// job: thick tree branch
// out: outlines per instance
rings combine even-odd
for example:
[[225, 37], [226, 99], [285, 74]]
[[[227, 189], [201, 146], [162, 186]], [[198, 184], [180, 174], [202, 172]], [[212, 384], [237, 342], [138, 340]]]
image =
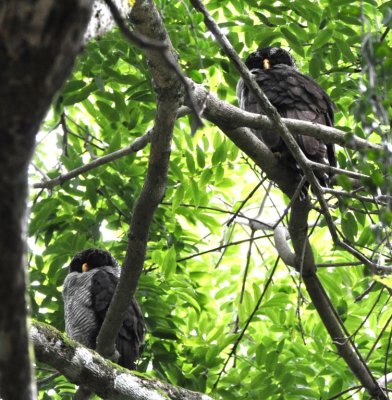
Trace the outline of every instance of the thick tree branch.
[[139, 374], [133, 373], [106, 360], [97, 353], [72, 340], [52, 327], [43, 323], [33, 322], [31, 333], [37, 359], [41, 362], [45, 363], [58, 370], [71, 382], [79, 385], [81, 384], [101, 397], [110, 400], [149, 400], [153, 399], [160, 400], [182, 400], [186, 399], [193, 400], [212, 400], [209, 396], [170, 385], [158, 380], [144, 377]]
[[[203, 116], [213, 115], [215, 119], [227, 124], [234, 128], [239, 127], [247, 127], [255, 129], [264, 129], [269, 130], [273, 128], [273, 122], [266, 116], [250, 113], [218, 99], [215, 95], [207, 90], [203, 85], [195, 83], [189, 79], [193, 86], [193, 90], [198, 104], [204, 104], [204, 112]], [[360, 150], [373, 149], [378, 151], [382, 151], [382, 147], [377, 144], [369, 142], [355, 135], [343, 131], [336, 128], [300, 120], [281, 118], [289, 130], [293, 135], [298, 134], [315, 137], [328, 143], [333, 143], [356, 150]]]
[[307, 236], [307, 220], [311, 205], [308, 199], [299, 199], [293, 203], [289, 227], [289, 229], [298, 263], [298, 257], [301, 257], [299, 266], [302, 272], [302, 278], [308, 292], [317, 311], [340, 354], [356, 377], [374, 398], [379, 399], [387, 399], [387, 398], [364, 361], [347, 332], [328, 296], [315, 272], [316, 268], [312, 251]]
[[[223, 123], [225, 121], [234, 128], [239, 127], [246, 127], [254, 129], [261, 129], [270, 130], [274, 125], [267, 116], [248, 112], [217, 98], [213, 93], [208, 91], [203, 85], [193, 82], [189, 77], [188, 80], [193, 86], [194, 94], [199, 104], [203, 104], [203, 115], [204, 117], [209, 106], [212, 104], [214, 117]], [[382, 146], [378, 144], [367, 141], [349, 132], [346, 132], [337, 128], [301, 120], [285, 118], [281, 119], [293, 135], [300, 134], [317, 138], [327, 143], [334, 143], [346, 148], [357, 150], [363, 150], [372, 149], [378, 151], [382, 151]], [[187, 115], [191, 112], [189, 107], [185, 106], [181, 108], [181, 116]], [[209, 95], [216, 98], [210, 99]]]
[[[165, 193], [172, 135], [177, 112], [182, 102], [184, 90], [178, 77], [167, 64], [161, 62], [163, 57], [159, 51], [152, 49], [146, 49], [146, 53], [153, 78], [158, 100], [157, 112], [151, 142], [150, 156], [146, 179], [140, 195], [136, 203], [130, 228], [128, 234], [128, 243], [120, 280], [97, 340], [97, 350], [106, 357], [113, 353], [115, 338], [123, 319], [124, 314], [136, 289], [143, 266], [145, 258], [149, 229], [155, 209], [162, 200]], [[152, 39], [162, 41], [171, 45], [160, 16], [152, 0], [137, 0], [132, 10], [132, 17], [136, 31]], [[172, 50], [170, 55], [176, 63], [175, 54]]]
[[369, 370], [365, 362], [358, 352], [350, 337], [342, 331], [341, 327], [343, 324], [339, 319], [338, 315], [331, 305], [328, 297], [317, 275], [302, 278], [307, 290], [325, 326], [340, 354], [355, 375], [374, 399], [380, 399], [387, 400], [388, 398], [380, 387], [380, 385]]
[[274, 233], [274, 241], [276, 249], [280, 257], [284, 262], [286, 264], [295, 268], [296, 264], [296, 260], [295, 255], [293, 251], [288, 244], [288, 241], [290, 237], [287, 228], [280, 225], [275, 228]]
[[21, 399], [28, 400], [36, 397], [32, 376], [26, 317], [27, 312], [25, 291], [26, 287], [24, 266], [25, 238], [25, 218], [27, 187], [27, 168], [34, 149], [36, 133], [55, 93], [59, 89], [70, 72], [76, 56], [80, 50], [83, 36], [89, 19], [93, 0], [72, 0], [65, 2], [54, 0], [42, 0], [33, 2], [26, 0], [5, 0], [0, 3], [0, 88], [0, 188], [0, 292], [2, 296], [0, 303], [0, 385], [3, 399]]
[[[249, 113], [218, 99], [215, 94], [209, 92], [201, 85], [193, 82], [194, 93], [198, 103], [204, 105], [203, 117], [218, 125], [230, 126], [231, 128], [244, 127], [271, 130], [274, 124], [265, 116]], [[315, 137], [330, 143], [335, 143], [353, 149], [368, 149], [381, 150], [381, 146], [366, 141], [358, 137], [354, 136], [348, 140], [345, 132], [339, 130], [334, 128], [305, 121], [281, 118], [292, 134], [301, 134], [308, 136]], [[357, 179], [362, 178], [366, 178], [369, 176], [352, 171], [345, 170], [324, 165], [307, 160], [309, 169], [316, 169], [334, 173], [347, 175]]]

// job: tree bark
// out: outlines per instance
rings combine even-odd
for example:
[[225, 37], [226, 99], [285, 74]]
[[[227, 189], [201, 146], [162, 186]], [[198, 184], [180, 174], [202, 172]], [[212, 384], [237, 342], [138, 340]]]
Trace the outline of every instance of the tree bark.
[[[135, 292], [144, 263], [150, 226], [155, 210], [165, 195], [171, 147], [172, 136], [178, 110], [182, 103], [184, 92], [182, 85], [177, 75], [173, 73], [172, 67], [162, 60], [162, 51], [151, 48], [146, 48], [145, 53], [148, 60], [157, 96], [157, 109], [153, 131], [151, 137], [151, 148], [145, 182], [134, 209], [131, 224], [128, 233], [128, 242], [120, 280], [97, 339], [97, 351], [108, 358], [113, 354], [115, 338], [123, 320], [124, 313], [129, 304], [130, 299]], [[176, 63], [176, 57], [160, 15], [152, 0], [137, 0], [133, 7], [131, 15], [136, 32], [152, 40], [167, 43], [170, 49], [166, 55], [172, 62]]]
[[25, 223], [27, 188], [27, 171], [35, 143], [35, 136], [55, 94], [71, 71], [75, 57], [79, 51], [85, 29], [90, 15], [92, 0], [70, 0], [66, 2], [54, 0], [40, 0], [33, 2], [26, 0], [7, 0], [0, 3], [0, 170], [0, 218], [1, 222], [0, 235], [0, 382], [2, 399], [31, 399], [36, 397], [36, 393], [32, 370], [28, 337], [27, 318], [25, 260]]
[[106, 360], [97, 353], [72, 340], [52, 327], [43, 323], [33, 322], [31, 334], [36, 354], [38, 360], [51, 366], [63, 374], [72, 382], [76, 384], [83, 383], [83, 387], [91, 390], [100, 396], [108, 400], [165, 400], [169, 399], [176, 400], [212, 400], [209, 396], [170, 385], [156, 379], [147, 378], [116, 365]]

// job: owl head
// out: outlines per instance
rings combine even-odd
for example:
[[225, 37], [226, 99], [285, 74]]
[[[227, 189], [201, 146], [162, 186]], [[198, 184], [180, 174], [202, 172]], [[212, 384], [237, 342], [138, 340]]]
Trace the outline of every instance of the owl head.
[[69, 272], [80, 272], [78, 273], [86, 272], [92, 269], [101, 267], [106, 266], [111, 266], [114, 268], [118, 266], [116, 259], [107, 251], [94, 248], [90, 248], [82, 251], [75, 255], [71, 261], [69, 268]]
[[256, 69], [260, 69], [267, 70], [279, 64], [284, 64], [296, 68], [295, 60], [287, 51], [277, 47], [268, 47], [264, 48], [261, 48], [254, 52], [249, 55], [246, 60], [245, 63], [249, 70]]

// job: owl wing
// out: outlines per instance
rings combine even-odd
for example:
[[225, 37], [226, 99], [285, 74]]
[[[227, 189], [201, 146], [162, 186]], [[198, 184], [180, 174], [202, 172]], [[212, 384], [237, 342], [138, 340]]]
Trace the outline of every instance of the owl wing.
[[143, 343], [146, 330], [144, 319], [140, 308], [135, 298], [132, 298], [131, 304], [128, 308], [126, 314], [122, 327], [120, 329], [116, 344], [120, 355], [119, 364], [127, 368], [132, 369], [136, 368], [135, 362], [139, 357], [139, 351], [142, 344]]
[[[129, 369], [135, 369], [135, 362], [139, 355], [139, 349], [143, 341], [145, 332], [145, 325], [141, 310], [134, 297], [131, 303], [127, 310], [123, 323], [119, 331], [116, 341], [116, 346], [120, 356], [118, 362], [118, 364]], [[105, 317], [116, 287], [118, 282], [118, 277], [114, 274], [104, 270], [98, 269], [93, 277], [91, 286], [92, 302], [92, 306], [97, 317], [99, 326], [101, 326]]]
[[[257, 78], [258, 82], [271, 102], [283, 117], [297, 119], [317, 123], [328, 126], [333, 126], [334, 114], [333, 112], [334, 106], [328, 95], [325, 92], [312, 78], [302, 74], [294, 68], [289, 66], [280, 64], [266, 71], [257, 74]], [[325, 164], [336, 166], [336, 158], [333, 144], [326, 144], [322, 140], [308, 136], [298, 135], [297, 139], [302, 149], [309, 159]]]
[[[242, 79], [240, 79], [237, 85], [237, 97], [239, 101], [240, 108], [246, 111], [253, 113], [262, 115], [264, 114], [262, 109], [252, 92], [247, 87]], [[284, 145], [282, 139], [273, 131], [262, 129], [252, 129], [253, 133], [261, 140], [263, 141], [271, 151], [276, 152], [281, 151]], [[262, 70], [254, 69], [252, 72], [257, 82], [260, 75], [264, 73]]]
[[[328, 95], [324, 91], [313, 79], [300, 73], [294, 68], [283, 64], [279, 64], [268, 70], [255, 69], [251, 71], [260, 86], [270, 101], [278, 111], [282, 117], [302, 120], [329, 126], [333, 126], [333, 110], [334, 106]], [[296, 139], [306, 156], [310, 159], [317, 162], [335, 167], [337, 165], [334, 145], [325, 143], [319, 139], [299, 134]], [[242, 109], [252, 112], [262, 114], [262, 110], [252, 93], [248, 89], [241, 79], [237, 86], [237, 95]], [[284, 152], [285, 146], [281, 139], [274, 131], [262, 130], [255, 130], [256, 135], [273, 151]], [[317, 176], [324, 185], [328, 183], [329, 177], [320, 172]], [[288, 165], [293, 163], [287, 160]]]
[[91, 287], [92, 275], [88, 273], [82, 273], [73, 272], [68, 274], [64, 282], [63, 292], [65, 325], [65, 330], [69, 337], [90, 348], [95, 348], [96, 337], [100, 327], [98, 323], [96, 315], [92, 308], [91, 293]]

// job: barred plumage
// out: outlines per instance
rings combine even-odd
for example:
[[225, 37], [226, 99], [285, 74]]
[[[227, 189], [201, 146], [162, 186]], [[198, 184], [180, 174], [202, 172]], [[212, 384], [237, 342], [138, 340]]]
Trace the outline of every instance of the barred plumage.
[[[64, 302], [65, 326], [66, 332], [71, 338], [92, 349], [96, 348], [96, 339], [118, 282], [120, 272], [117, 262], [108, 252], [96, 249], [89, 249], [77, 254], [72, 260], [69, 268], [70, 272], [64, 282], [63, 294]], [[135, 369], [135, 362], [139, 356], [139, 350], [145, 336], [145, 325], [141, 310], [134, 297], [131, 304], [127, 310], [125, 318], [116, 340], [116, 347], [120, 357], [118, 363], [126, 368]]]

